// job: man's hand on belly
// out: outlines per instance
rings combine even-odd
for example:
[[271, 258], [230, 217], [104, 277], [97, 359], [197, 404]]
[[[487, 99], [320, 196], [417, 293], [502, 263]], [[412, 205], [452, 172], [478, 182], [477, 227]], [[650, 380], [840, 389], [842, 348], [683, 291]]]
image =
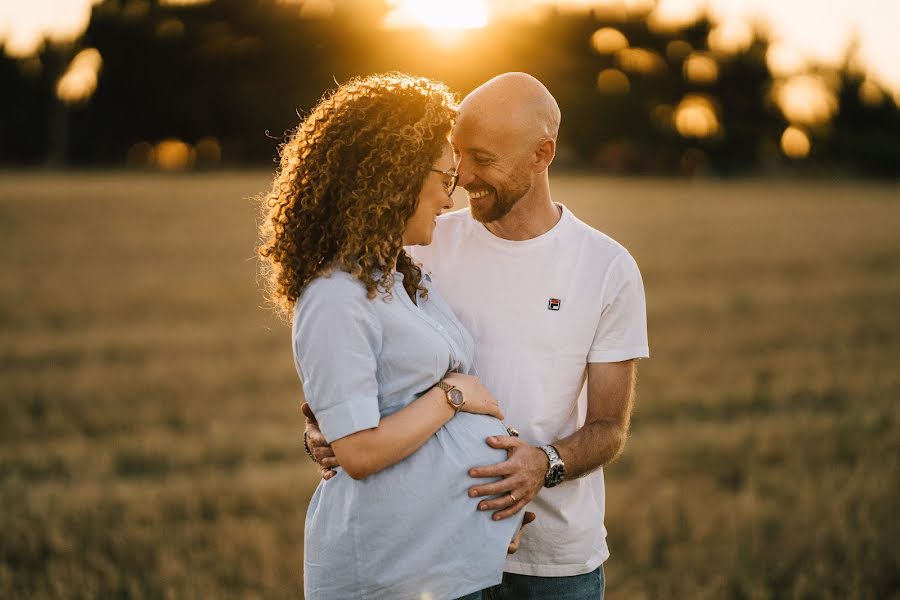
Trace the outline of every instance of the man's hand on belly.
[[318, 463], [322, 477], [326, 481], [336, 475], [335, 470], [339, 465], [335, 456], [332, 448], [328, 443], [318, 426], [318, 423], [308, 403], [304, 402], [301, 406], [301, 411], [306, 418], [305, 438], [309, 451], [313, 456], [314, 460]]
[[501, 495], [497, 498], [479, 502], [479, 510], [494, 510], [493, 520], [500, 520], [513, 516], [525, 507], [537, 494], [543, 486], [549, 463], [547, 456], [541, 449], [529, 445], [519, 438], [510, 436], [492, 436], [487, 439], [487, 444], [493, 448], [507, 450], [508, 455], [507, 460], [493, 465], [478, 467], [469, 470], [469, 475], [474, 478], [490, 478], [501, 477], [500, 481], [475, 485], [469, 489], [470, 497], [490, 496]]

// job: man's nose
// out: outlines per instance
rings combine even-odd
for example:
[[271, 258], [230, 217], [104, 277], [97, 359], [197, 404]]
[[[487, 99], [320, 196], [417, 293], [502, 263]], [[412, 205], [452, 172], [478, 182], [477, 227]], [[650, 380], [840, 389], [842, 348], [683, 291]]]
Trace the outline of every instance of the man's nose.
[[471, 162], [462, 158], [457, 166], [457, 173], [459, 177], [457, 185], [464, 188], [473, 182], [474, 178], [471, 166]]

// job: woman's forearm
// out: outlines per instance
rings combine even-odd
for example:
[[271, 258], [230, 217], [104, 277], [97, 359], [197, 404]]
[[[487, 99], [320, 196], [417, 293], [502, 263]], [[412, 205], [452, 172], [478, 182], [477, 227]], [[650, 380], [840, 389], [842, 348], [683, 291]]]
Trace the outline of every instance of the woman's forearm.
[[413, 402], [389, 416], [382, 418], [377, 428], [360, 431], [334, 441], [332, 447], [339, 464], [353, 479], [362, 479], [400, 462], [416, 451], [438, 430], [455, 415], [455, 411], [446, 400], [445, 393], [440, 388], [434, 387]]

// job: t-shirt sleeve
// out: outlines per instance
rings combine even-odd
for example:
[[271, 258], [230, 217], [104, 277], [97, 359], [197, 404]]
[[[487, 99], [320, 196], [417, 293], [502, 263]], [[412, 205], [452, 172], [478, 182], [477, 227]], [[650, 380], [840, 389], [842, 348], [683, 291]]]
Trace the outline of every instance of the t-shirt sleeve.
[[381, 349], [382, 329], [371, 300], [366, 297], [365, 289], [356, 282], [334, 275], [330, 278], [316, 281], [302, 293], [295, 309], [292, 331], [293, 348], [296, 367], [302, 381], [304, 396], [314, 413], [325, 438], [331, 442], [356, 432], [377, 427], [380, 421], [376, 373], [377, 365], [376, 361]]
[[647, 333], [646, 304], [643, 283], [637, 264], [629, 253], [623, 252], [613, 262], [608, 271], [602, 295], [603, 306], [601, 315], [587, 359], [588, 363], [609, 362], [617, 362], [635, 358], [649, 358], [649, 349]]

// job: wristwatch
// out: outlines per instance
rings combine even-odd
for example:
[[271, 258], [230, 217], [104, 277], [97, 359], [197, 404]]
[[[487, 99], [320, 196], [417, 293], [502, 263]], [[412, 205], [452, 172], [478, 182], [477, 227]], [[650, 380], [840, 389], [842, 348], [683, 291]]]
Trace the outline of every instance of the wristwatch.
[[465, 403], [465, 399], [461, 390], [441, 379], [436, 385], [442, 389], [445, 393], [448, 404], [453, 408], [457, 414]]
[[550, 445], [546, 445], [539, 448], [548, 456], [549, 464], [548, 470], [545, 476], [544, 487], [551, 488], [561, 483], [565, 476], [565, 465], [554, 446]]

